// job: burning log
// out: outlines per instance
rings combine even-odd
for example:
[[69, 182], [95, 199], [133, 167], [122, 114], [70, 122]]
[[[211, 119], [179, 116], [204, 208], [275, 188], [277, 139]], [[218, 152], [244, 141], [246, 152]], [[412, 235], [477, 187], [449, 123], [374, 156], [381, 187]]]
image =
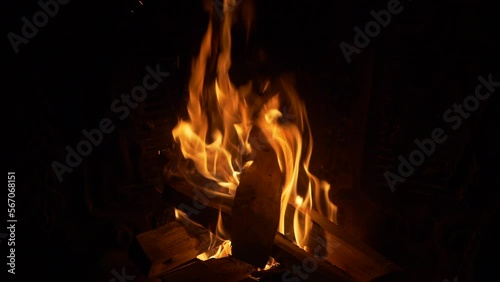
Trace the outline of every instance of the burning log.
[[219, 219], [219, 215], [221, 216], [225, 227], [227, 227], [230, 231], [231, 225], [230, 215], [233, 203], [230, 197], [221, 193], [214, 197], [209, 199], [205, 195], [201, 189], [192, 186], [184, 180], [177, 178], [171, 180], [164, 186], [163, 199], [182, 211], [193, 221], [201, 225], [214, 234], [216, 234], [217, 224]]
[[231, 257], [225, 257], [227, 258], [211, 259], [204, 261], [197, 260], [192, 263], [180, 267], [162, 276], [165, 281], [176, 281], [180, 282], [189, 281], [202, 281], [209, 282], [232, 281], [241, 281], [250, 276], [250, 273], [256, 269], [253, 266]]
[[[323, 231], [321, 236], [324, 236], [326, 243], [326, 261], [345, 272], [356, 281], [374, 281], [374, 280], [392, 273], [401, 272], [400, 268], [392, 262], [368, 246], [342, 230], [337, 225], [313, 210], [311, 211], [305, 211], [298, 209], [303, 214], [307, 213], [311, 218], [315, 224], [322, 228]], [[294, 244], [287, 240], [278, 239], [275, 236], [273, 245], [274, 253], [278, 250], [282, 253], [296, 253], [291, 257], [300, 260], [307, 253]], [[215, 198], [213, 199], [216, 206], [222, 205], [222, 211], [230, 211], [232, 207], [221, 204], [224, 200]], [[179, 185], [183, 182], [174, 182], [170, 185], [172, 189], [184, 191], [188, 185]], [[295, 209], [295, 205], [289, 204], [289, 209]], [[331, 273], [332, 277], [339, 274]], [[262, 226], [255, 227], [259, 230]], [[327, 267], [324, 271], [329, 272]]]
[[[233, 256], [258, 267], [264, 267], [268, 260], [277, 230], [280, 218], [280, 205], [282, 181], [282, 174], [280, 170], [276, 155], [270, 146], [264, 149], [257, 151], [253, 164], [248, 168], [242, 172], [240, 182], [235, 196], [231, 214], [232, 219], [231, 224], [231, 230], [232, 252]], [[258, 134], [258, 128], [254, 128], [251, 134]], [[258, 140], [255, 138], [250, 138], [250, 140]], [[255, 149], [255, 144], [251, 144]], [[264, 148], [262, 143], [260, 148]]]
[[[214, 233], [217, 222], [219, 210], [223, 212], [223, 219], [230, 215], [232, 220], [224, 220], [229, 227], [232, 244], [232, 254], [237, 258], [258, 267], [263, 267], [268, 260], [279, 223], [282, 176], [275, 153], [270, 146], [266, 146], [261, 138], [250, 138], [259, 142], [259, 151], [255, 150], [256, 154], [252, 165], [241, 174], [240, 184], [234, 197], [220, 193], [207, 195], [205, 192], [182, 181], [171, 181], [165, 190], [164, 198], [186, 212], [192, 220], [200, 223]], [[258, 128], [255, 128], [251, 136], [259, 135]]]
[[282, 277], [282, 281], [300, 281], [304, 280], [313, 281], [324, 281], [328, 279], [328, 281], [351, 282], [357, 281], [348, 274], [336, 267], [324, 261], [324, 258], [319, 258], [299, 248], [282, 234], [278, 233], [275, 236], [275, 242], [273, 250], [273, 257], [289, 268], [293, 269], [293, 271], [285, 272]]
[[307, 212], [314, 222], [323, 228], [326, 239], [326, 249], [328, 255], [326, 258], [327, 261], [343, 270], [351, 276], [357, 281], [372, 281], [392, 273], [402, 272], [401, 268], [368, 246], [351, 235], [346, 233], [337, 225], [313, 210]]
[[182, 205], [186, 207], [187, 215], [194, 214], [198, 215], [200, 210], [204, 210], [206, 208], [210, 208], [216, 210], [220, 210], [225, 213], [230, 214], [233, 206], [233, 198], [228, 195], [220, 193], [214, 194], [207, 196], [200, 188], [194, 187], [181, 178], [171, 178], [165, 186], [163, 197], [164, 199], [177, 205], [179, 209], [182, 209]]
[[[178, 202], [179, 207], [193, 220], [198, 221], [197, 217], [202, 220], [201, 224], [211, 230], [217, 225], [218, 235], [231, 238], [234, 256], [255, 266], [264, 266], [273, 248], [297, 260], [311, 269], [304, 261], [316, 262], [324, 277], [341, 281], [371, 281], [397, 269], [393, 264], [374, 251], [344, 233], [330, 220], [334, 220], [336, 208], [329, 198], [330, 185], [311, 174], [309, 168], [313, 141], [305, 106], [290, 80], [284, 77], [280, 80], [279, 91], [271, 91], [273, 95], [259, 100], [248, 85], [236, 88], [230, 79], [229, 72], [231, 65], [231, 31], [232, 13], [226, 13], [225, 18], [216, 30], [210, 21], [201, 43], [199, 55], [193, 63], [189, 86], [188, 119], [181, 119], [172, 131], [173, 138], [180, 146], [186, 169], [179, 169], [186, 180], [194, 185], [204, 185], [197, 182], [199, 176], [220, 186], [207, 189], [182, 185], [177, 183], [169, 183], [187, 202]], [[257, 125], [272, 144], [273, 150], [258, 150], [253, 164], [243, 161], [247, 139], [251, 141], [259, 131]], [[279, 223], [279, 231], [288, 234], [286, 228], [292, 226], [296, 245], [277, 233]], [[292, 218], [285, 217], [289, 207], [295, 210]], [[322, 245], [311, 241], [311, 236], [323, 241]], [[224, 224], [224, 217], [229, 218], [230, 227]], [[328, 218], [313, 211], [314, 207]], [[286, 179], [283, 184], [281, 169]], [[267, 82], [262, 91], [269, 89]], [[323, 252], [316, 252], [323, 245]], [[294, 122], [287, 120], [291, 115]], [[316, 258], [325, 259], [318, 262]]]

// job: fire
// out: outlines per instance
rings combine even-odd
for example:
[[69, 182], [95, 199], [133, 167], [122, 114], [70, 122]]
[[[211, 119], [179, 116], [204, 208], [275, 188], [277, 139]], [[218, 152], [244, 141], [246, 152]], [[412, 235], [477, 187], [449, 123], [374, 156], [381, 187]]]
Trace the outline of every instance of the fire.
[[[210, 21], [201, 44], [199, 55], [192, 63], [192, 72], [189, 84], [189, 99], [187, 107], [189, 118], [180, 120], [172, 132], [175, 141], [179, 143], [184, 159], [182, 173], [187, 181], [199, 187], [199, 175], [218, 184], [218, 191], [234, 196], [239, 183], [239, 174], [252, 164], [251, 156], [259, 148], [252, 147], [249, 142], [251, 129], [256, 125], [263, 135], [258, 139], [266, 139], [276, 153], [279, 165], [285, 179], [282, 191], [279, 232], [285, 234], [285, 216], [287, 209], [295, 207], [293, 225], [294, 238], [298, 246], [305, 248], [312, 222], [307, 213], [314, 209], [335, 222], [336, 208], [329, 200], [330, 184], [314, 176], [308, 169], [313, 146], [313, 142], [305, 105], [293, 86], [293, 81], [284, 77], [279, 82], [278, 92], [266, 101], [251, 91], [251, 82], [238, 88], [230, 81], [229, 70], [231, 63], [231, 39], [232, 9], [224, 9], [225, 13], [219, 32], [217, 47], [211, 46], [214, 38], [213, 26]], [[211, 79], [208, 61], [216, 56], [215, 78]], [[228, 253], [230, 242], [221, 246], [219, 255]], [[224, 7], [235, 7], [235, 1], [225, 0]], [[222, 220], [217, 230], [223, 232]]]
[[[228, 237], [222, 225], [222, 215], [220, 211], [219, 212], [218, 224], [215, 235], [210, 232], [210, 245], [207, 252], [200, 254], [197, 258], [201, 260], [207, 260], [211, 258], [216, 258], [225, 257], [231, 254], [231, 241], [222, 239]], [[185, 213], [178, 209], [174, 209], [175, 215], [176, 220], [182, 222], [186, 226], [194, 225], [204, 228], [197, 223], [189, 219], [189, 218]]]

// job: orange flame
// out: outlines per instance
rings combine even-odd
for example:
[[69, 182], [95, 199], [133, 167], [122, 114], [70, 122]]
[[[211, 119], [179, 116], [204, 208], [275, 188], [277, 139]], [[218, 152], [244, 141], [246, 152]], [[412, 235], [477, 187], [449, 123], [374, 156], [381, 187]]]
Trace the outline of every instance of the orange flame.
[[242, 158], [251, 148], [247, 141], [251, 126], [250, 113], [244, 97], [249, 94], [248, 87], [237, 90], [230, 80], [228, 73], [231, 63], [230, 53], [231, 47], [231, 37], [230, 33], [231, 13], [228, 12], [223, 21], [219, 54], [217, 62], [217, 76], [215, 81], [206, 83], [205, 78], [207, 63], [211, 50], [212, 26], [210, 22], [201, 46], [199, 57], [192, 64], [192, 74], [189, 85], [190, 96], [188, 105], [189, 121], [181, 120], [172, 132], [175, 140], [180, 143], [182, 152], [184, 157], [193, 161], [197, 172], [208, 179], [216, 181], [219, 185], [228, 189], [230, 194], [234, 196], [235, 190], [239, 183], [239, 174], [245, 166], [250, 164], [243, 163]]
[[[189, 119], [180, 120], [172, 132], [175, 141], [179, 143], [184, 158], [194, 164], [194, 170], [186, 170], [182, 172], [188, 181], [195, 181], [195, 175], [201, 175], [205, 178], [214, 181], [220, 186], [219, 192], [224, 191], [233, 197], [239, 184], [239, 175], [244, 169], [252, 164], [251, 155], [256, 148], [252, 148], [249, 143], [250, 133], [253, 126], [258, 126], [278, 157], [278, 162], [285, 179], [282, 189], [281, 212], [279, 232], [285, 234], [285, 214], [290, 205], [295, 207], [293, 228], [297, 245], [304, 248], [312, 225], [308, 212], [314, 208], [332, 221], [336, 221], [336, 208], [329, 199], [330, 186], [328, 182], [320, 180], [309, 172], [309, 164], [313, 146], [312, 136], [305, 106], [289, 80], [282, 78], [277, 93], [264, 103], [256, 94], [251, 92], [251, 82], [237, 89], [228, 76], [231, 63], [231, 35], [232, 9], [225, 9], [224, 18], [221, 24], [216, 69], [216, 78], [211, 80], [207, 79], [207, 68], [212, 52], [213, 28], [210, 20], [205, 36], [202, 41], [198, 58], [192, 63], [192, 73], [189, 84], [189, 101], [187, 107]], [[235, 1], [225, 0], [224, 4], [234, 8]], [[223, 230], [222, 220], [218, 229]]]

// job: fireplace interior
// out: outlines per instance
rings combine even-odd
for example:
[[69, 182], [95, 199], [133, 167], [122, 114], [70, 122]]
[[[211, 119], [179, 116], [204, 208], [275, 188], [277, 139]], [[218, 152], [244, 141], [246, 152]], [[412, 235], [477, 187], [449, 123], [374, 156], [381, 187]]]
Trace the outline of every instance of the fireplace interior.
[[[9, 80], [17, 87], [8, 104], [13, 125], [7, 160], [16, 171], [19, 218], [15, 281], [34, 281], [35, 277], [51, 281], [341, 281], [496, 281], [494, 254], [498, 253], [499, 196], [498, 97], [500, 46], [493, 7], [471, 1], [325, 1], [321, 2], [237, 0], [224, 5], [223, 0], [201, 1], [132, 1], [72, 2], [60, 7], [58, 14], [13, 56]], [[356, 47], [356, 30], [375, 20], [372, 12], [388, 8], [388, 2], [398, 2], [401, 8], [360, 48]], [[287, 180], [290, 171], [281, 136], [287, 146], [299, 139], [303, 155], [312, 147], [307, 168], [297, 166], [298, 180]], [[479, 84], [492, 95], [461, 116], [452, 105], [465, 103], [465, 98], [475, 94]], [[11, 9], [12, 29], [22, 24], [19, 19], [39, 7], [32, 3], [18, 3]], [[189, 104], [200, 106], [210, 134], [200, 143], [193, 142], [203, 124]], [[123, 98], [140, 84], [147, 90], [138, 101]], [[230, 145], [218, 141], [214, 128], [224, 128]], [[291, 198], [283, 201], [284, 183], [295, 183]], [[210, 46], [203, 67], [195, 66], [206, 46]], [[200, 158], [201, 145], [207, 153], [203, 164], [185, 156]], [[357, 49], [346, 57], [342, 43]], [[263, 122], [278, 110], [271, 127]], [[179, 126], [182, 120], [191, 122], [190, 130]], [[79, 155], [68, 162], [69, 148]], [[233, 154], [227, 163], [218, 163], [229, 152]], [[280, 93], [278, 107], [272, 104], [275, 93]], [[228, 165], [242, 169], [227, 174]], [[288, 135], [296, 124], [300, 134]], [[254, 127], [246, 129], [241, 115]], [[243, 136], [242, 148], [233, 139]], [[292, 161], [302, 166], [305, 156]], [[191, 151], [178, 140], [188, 140]], [[253, 109], [242, 114], [240, 105]], [[55, 162], [68, 167], [62, 173]], [[201, 97], [193, 99], [197, 86]], [[238, 102], [222, 102], [239, 96]], [[449, 109], [451, 122], [443, 117]], [[91, 147], [83, 149], [82, 139]], [[233, 117], [231, 127], [224, 126]], [[230, 68], [223, 64], [230, 58]]]

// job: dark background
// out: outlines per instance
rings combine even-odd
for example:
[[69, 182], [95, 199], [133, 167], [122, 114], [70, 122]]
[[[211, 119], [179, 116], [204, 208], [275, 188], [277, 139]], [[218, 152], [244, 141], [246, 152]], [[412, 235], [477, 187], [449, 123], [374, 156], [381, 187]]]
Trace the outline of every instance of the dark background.
[[[315, 142], [312, 167], [316, 174], [333, 184], [332, 200], [339, 206], [339, 223], [348, 231], [406, 269], [409, 281], [441, 281], [459, 276], [459, 281], [493, 281], [498, 279], [494, 265], [499, 246], [494, 228], [498, 223], [499, 184], [498, 89], [456, 132], [448, 130], [449, 138], [413, 175], [392, 193], [383, 176], [384, 171], [397, 169], [397, 155], [407, 156], [415, 147], [412, 140], [428, 138], [435, 127], [443, 127], [442, 112], [474, 92], [478, 76], [491, 74], [500, 81], [500, 45], [497, 12], [492, 4], [481, 1], [401, 1], [404, 8], [359, 55], [354, 54], [352, 64], [347, 63], [339, 47], [341, 41], [353, 44], [355, 26], [362, 28], [371, 19], [370, 10], [386, 9], [388, 1], [255, 1], [255, 16], [249, 43], [245, 42], [241, 21], [233, 27], [234, 38], [232, 78], [237, 84], [251, 78], [256, 81], [288, 72], [295, 74], [298, 90], [307, 105]], [[209, 19], [201, 1], [144, 0], [141, 6], [138, 1], [72, 1], [60, 7], [59, 13], [15, 54], [5, 36], [6, 69], [3, 73], [6, 99], [5, 166], [7, 171], [16, 170], [17, 187], [16, 208], [19, 222], [17, 226], [16, 270], [18, 281], [108, 281], [113, 277], [110, 270], [127, 266], [127, 273], [142, 277], [130, 262], [126, 253], [132, 236], [159, 225], [169, 217], [155, 190], [161, 185], [162, 168], [173, 145], [169, 133], [184, 108], [191, 58], [196, 56]], [[100, 119], [107, 116], [115, 119], [117, 127], [72, 173], [64, 175], [64, 181], [59, 183], [50, 166], [54, 160], [64, 162], [66, 144], [74, 147], [82, 139], [81, 130], [96, 128]], [[109, 109], [111, 102], [141, 82], [146, 65], [158, 65], [171, 74], [128, 119], [119, 122]], [[10, 1], [4, 9], [8, 32], [20, 33], [23, 15], [29, 18], [41, 8], [34, 1]], [[6, 251], [2, 241], [2, 276]]]

